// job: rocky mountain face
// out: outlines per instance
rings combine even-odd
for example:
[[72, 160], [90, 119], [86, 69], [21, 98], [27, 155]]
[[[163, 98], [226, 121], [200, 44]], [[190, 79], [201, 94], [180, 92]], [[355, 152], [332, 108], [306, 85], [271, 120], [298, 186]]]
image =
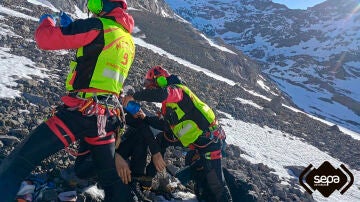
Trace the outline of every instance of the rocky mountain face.
[[358, 8], [359, 0], [329, 0], [306, 10], [292, 10], [283, 5], [274, 3], [270, 0], [242, 0], [238, 1], [228, 0], [197, 1], [185, 0], [166, 0], [176, 13], [191, 23], [201, 31], [214, 38], [221, 38], [227, 43], [232, 45], [260, 63], [263, 71], [276, 83], [282, 91], [289, 95], [295, 104], [306, 111], [356, 131], [360, 132], [360, 96], [358, 88], [360, 84], [360, 51], [359, 46], [360, 40], [360, 14]]
[[[135, 0], [128, 0], [128, 6], [132, 8], [130, 12], [134, 15], [136, 26], [140, 27], [140, 31], [134, 35], [141, 37], [146, 32], [146, 40], [155, 44], [165, 50], [170, 52], [179, 57], [224, 76], [237, 82], [241, 80], [255, 84], [259, 78], [260, 70], [260, 66], [245, 55], [240, 51], [231, 46], [226, 45], [223, 41], [219, 41], [220, 44], [230, 49], [232, 53], [226, 52], [213, 47], [199, 34], [202, 34], [190, 25], [179, 18], [169, 7], [165, 1], [161, 0], [156, 1], [150, 0], [141, 1]], [[78, 2], [66, 1], [47, 0], [52, 4], [58, 8], [67, 11], [75, 12], [74, 6], [76, 5], [82, 11], [87, 12], [86, 5], [86, 0], [76, 1]], [[264, 82], [273, 87], [273, 91], [280, 93], [272, 83], [263, 78]]]
[[[128, 7], [130, 7], [134, 9], [142, 9], [152, 13], [168, 17], [174, 17], [176, 16], [172, 9], [171, 9], [165, 1], [161, 0], [157, 1], [149, 0], [127, 0]], [[74, 12], [75, 10], [75, 5], [81, 10], [84, 12], [87, 12], [86, 3], [87, 5], [87, 0], [79, 0], [75, 1], [71, 0], [65, 0], [61, 1], [53, 0], [46, 0], [49, 2], [55, 7], [61, 10], [71, 11]], [[7, 1], [9, 0], [4, 0]]]
[[[157, 6], [149, 1], [129, 1], [139, 9], [129, 11], [134, 17], [139, 30], [134, 36], [163, 49], [170, 53], [228, 78], [233, 79], [239, 83], [233, 86], [211, 78], [203, 73], [191, 69], [163, 55], [154, 52], [150, 49], [137, 45], [135, 61], [126, 82], [139, 89], [147, 69], [151, 66], [161, 64], [168, 68], [170, 72], [181, 76], [197, 95], [217, 111], [221, 111], [231, 115], [236, 119], [262, 126], [269, 126], [293, 135], [349, 165], [354, 169], [360, 169], [358, 161], [354, 160], [354, 156], [360, 156], [360, 142], [353, 139], [339, 131], [336, 127], [330, 127], [303, 114], [281, 107], [281, 103], [289, 103], [271, 83], [266, 81], [267, 76], [261, 76], [258, 65], [239, 51], [228, 47], [233, 53], [225, 52], [213, 47], [189, 24], [172, 18], [164, 18], [161, 11], [167, 7]], [[39, 67], [46, 69], [50, 78], [18, 78], [17, 86], [13, 88], [22, 92], [21, 96], [14, 99], [6, 98], [0, 98], [0, 163], [29, 133], [34, 128], [50, 115], [53, 106], [60, 104], [59, 100], [64, 93], [64, 81], [66, 77], [67, 66], [73, 55], [73, 51], [69, 50], [66, 55], [58, 51], [43, 51], [38, 49], [33, 39], [33, 34], [37, 26], [37, 22], [32, 20], [0, 12], [0, 23], [17, 35], [1, 35], [0, 47], [9, 49], [9, 53], [29, 58]], [[299, 188], [298, 175], [293, 178], [286, 184], [267, 166], [263, 164], [253, 164], [239, 156], [247, 152], [233, 145], [228, 145], [227, 156], [224, 160], [225, 176], [230, 187], [235, 201], [314, 201], [311, 196]], [[3, 0], [0, 5], [29, 16], [38, 17], [44, 13], [53, 13], [47, 8], [32, 4], [25, 0]], [[64, 151], [60, 152], [46, 160], [33, 172], [42, 173], [71, 166], [74, 162], [74, 157]], [[169, 162], [177, 168], [183, 165], [183, 161], [182, 152], [169, 152]], [[74, 11], [74, 1], [65, 2], [52, 0], [53, 5], [68, 12]], [[273, 101], [269, 102], [248, 92], [243, 87], [259, 92], [270, 97], [274, 97]], [[262, 88], [256, 82], [261, 79], [275, 92], [281, 96], [275, 96]], [[237, 102], [238, 97], [249, 100], [264, 108], [260, 109]], [[155, 112], [155, 105], [148, 103], [142, 103], [150, 114]], [[295, 166], [287, 168], [293, 173], [300, 173], [304, 168]], [[79, 9], [84, 6], [83, 1], [77, 1]], [[223, 116], [218, 113], [219, 119]]]

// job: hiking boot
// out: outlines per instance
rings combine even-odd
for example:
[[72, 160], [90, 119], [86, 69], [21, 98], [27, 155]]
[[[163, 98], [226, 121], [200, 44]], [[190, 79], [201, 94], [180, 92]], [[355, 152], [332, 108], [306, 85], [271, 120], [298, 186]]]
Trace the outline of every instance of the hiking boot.
[[140, 185], [146, 189], [151, 189], [152, 185], [152, 181], [153, 177], [149, 176], [145, 176], [146, 175], [142, 176], [134, 176], [131, 178], [137, 182], [139, 182]]
[[31, 184], [33, 183], [27, 180], [22, 182], [18, 192], [17, 193], [16, 201], [19, 202], [25, 202], [32, 201], [35, 188], [35, 185]]
[[50, 188], [44, 188], [46, 189], [42, 189], [36, 194], [38, 194], [35, 200], [35, 201], [40, 202], [46, 202], [53, 201], [57, 201], [58, 195], [57, 190], [52, 188], [48, 189]]
[[146, 187], [142, 187], [140, 184], [140, 182], [136, 182], [136, 180], [130, 184], [131, 194], [132, 196], [134, 201], [138, 201], [139, 202], [143, 201], [148, 202], [152, 202], [152, 200], [148, 198], [150, 194], [150, 188], [146, 189]]
[[77, 192], [75, 191], [69, 191], [65, 192], [61, 192], [58, 196], [58, 197], [60, 200], [61, 201], [66, 201], [70, 202], [78, 200], [77, 199]]
[[32, 195], [30, 194], [25, 194], [27, 195], [19, 196], [17, 197], [15, 201], [18, 202], [32, 202], [33, 200], [32, 199]]

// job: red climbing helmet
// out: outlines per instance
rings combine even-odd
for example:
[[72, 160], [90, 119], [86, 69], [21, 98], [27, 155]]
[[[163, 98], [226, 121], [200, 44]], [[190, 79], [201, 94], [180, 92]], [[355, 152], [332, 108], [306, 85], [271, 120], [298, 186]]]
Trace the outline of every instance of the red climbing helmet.
[[148, 71], [145, 77], [144, 84], [145, 88], [156, 87], [165, 87], [167, 84], [166, 78], [170, 76], [170, 75], [167, 70], [163, 68], [160, 66], [155, 66], [148, 70]]
[[166, 70], [160, 66], [155, 66], [153, 67], [149, 70], [148, 71], [145, 77], [145, 79], [150, 79], [148, 80], [154, 79], [161, 76], [168, 77], [171, 75], [166, 71], [168, 70]]
[[127, 1], [125, 0], [110, 0], [110, 2], [121, 2], [122, 6], [122, 8], [126, 10], [127, 8]]

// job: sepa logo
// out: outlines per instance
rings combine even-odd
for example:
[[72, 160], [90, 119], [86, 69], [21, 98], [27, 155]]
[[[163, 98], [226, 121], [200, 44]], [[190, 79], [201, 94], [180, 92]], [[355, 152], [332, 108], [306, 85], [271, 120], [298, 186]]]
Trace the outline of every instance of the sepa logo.
[[300, 183], [311, 195], [316, 189], [325, 197], [329, 197], [335, 190], [339, 190], [341, 194], [344, 194], [350, 187], [354, 183], [354, 178], [351, 172], [341, 163], [341, 169], [336, 169], [326, 160], [318, 169], [314, 168], [312, 169], [313, 166], [311, 164], [303, 171], [299, 177]]

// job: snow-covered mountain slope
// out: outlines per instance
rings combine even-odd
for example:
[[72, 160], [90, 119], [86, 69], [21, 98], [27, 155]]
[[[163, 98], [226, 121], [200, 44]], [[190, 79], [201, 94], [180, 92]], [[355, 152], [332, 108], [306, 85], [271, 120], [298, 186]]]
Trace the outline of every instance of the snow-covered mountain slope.
[[307, 10], [292, 10], [283, 5], [274, 3], [270, 0], [242, 0], [238, 1], [230, 0], [201, 0], [197, 1], [187, 0], [167, 0], [168, 4], [182, 17], [209, 36], [221, 38], [227, 43], [234, 46], [246, 54], [262, 63], [263, 72], [276, 82], [281, 90], [290, 96], [294, 103], [303, 110], [315, 115], [337, 123], [353, 130], [360, 131], [360, 93], [359, 89], [360, 81], [360, 25], [359, 0], [328, 0]]
[[[224, 167], [233, 173], [232, 177], [246, 184], [242, 189], [256, 201], [360, 201], [359, 161], [360, 149], [360, 134], [335, 127], [331, 123], [325, 124], [288, 105], [284, 99], [274, 98], [278, 93], [266, 80], [262, 75], [251, 77], [243, 72], [233, 77], [224, 76], [222, 71], [201, 61], [204, 51], [207, 58], [218, 60], [232, 59], [242, 62], [239, 69], [246, 71], [253, 64], [234, 49], [213, 44], [184, 24], [153, 14], [146, 9], [132, 8], [128, 10], [133, 14], [138, 25], [134, 34], [137, 52], [133, 66], [126, 82], [139, 89], [145, 73], [150, 66], [161, 64], [168, 68], [171, 72], [180, 75], [197, 95], [208, 103], [214, 108], [227, 134], [227, 140], [229, 144], [228, 157], [224, 158]], [[35, 1], [16, 1], [17, 5], [12, 4], [15, 0], [6, 0], [6, 4], [0, 3], [0, 63], [6, 72], [1, 73], [0, 91], [7, 95], [0, 98], [0, 162], [29, 131], [48, 116], [51, 110], [51, 106], [59, 104], [59, 98], [64, 92], [63, 82], [66, 77], [67, 64], [73, 56], [72, 51], [43, 51], [38, 49], [33, 40], [33, 32], [37, 25], [37, 18], [44, 12], [54, 12], [48, 7], [60, 7], [47, 5], [50, 1], [41, 0], [35, 2], [40, 6], [34, 6]], [[298, 176], [294, 175], [294, 166], [300, 172], [311, 163], [318, 167], [325, 159], [338, 168], [342, 163], [355, 175], [355, 182], [343, 196], [337, 191], [327, 199], [316, 192], [311, 196], [299, 185]], [[52, 159], [52, 163], [37, 169], [43, 171], [52, 166], [66, 167], [70, 165], [73, 158], [64, 152]], [[155, 106], [148, 103], [141, 103], [149, 112], [153, 112]], [[74, 6], [72, 16], [82, 16]], [[233, 194], [238, 199], [242, 197], [236, 189]], [[255, 82], [246, 82], [251, 78]]]

